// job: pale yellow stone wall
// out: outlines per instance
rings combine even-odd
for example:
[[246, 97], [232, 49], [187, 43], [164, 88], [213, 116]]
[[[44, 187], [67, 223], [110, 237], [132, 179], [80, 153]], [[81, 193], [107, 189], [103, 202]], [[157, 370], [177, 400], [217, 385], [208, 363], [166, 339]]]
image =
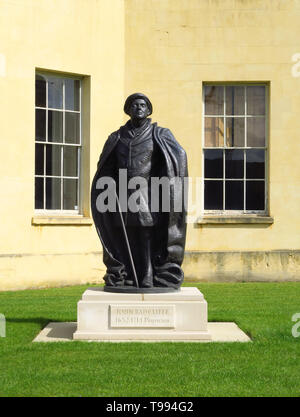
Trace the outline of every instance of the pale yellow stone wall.
[[[126, 94], [141, 91], [149, 95], [154, 103], [153, 119], [163, 126], [170, 128], [187, 151], [189, 162], [189, 174], [194, 177], [202, 175], [202, 87], [204, 82], [266, 82], [270, 84], [269, 181], [269, 193], [270, 215], [274, 217], [274, 224], [239, 224], [189, 225], [187, 239], [187, 251], [257, 251], [291, 249], [299, 249], [300, 243], [300, 166], [298, 162], [300, 153], [300, 116], [300, 78], [292, 75], [293, 55], [300, 52], [300, 2], [291, 0], [126, 0]], [[234, 269], [242, 271], [243, 266], [237, 258]], [[277, 264], [273, 269], [276, 278]]]
[[89, 216], [88, 203], [89, 186], [95, 170], [97, 160], [107, 135], [126, 121], [122, 109], [125, 96], [136, 91], [147, 93], [154, 104], [153, 120], [170, 129], [188, 152], [190, 176], [196, 177], [202, 174], [202, 82], [241, 82], [264, 81], [270, 84], [270, 121], [269, 144], [270, 151], [269, 186], [270, 215], [274, 217], [274, 224], [189, 224], [187, 242], [188, 253], [184, 265], [187, 279], [299, 279], [299, 263], [300, 223], [298, 212], [300, 205], [299, 133], [300, 129], [300, 78], [292, 60], [300, 50], [300, 0], [0, 0], [0, 108], [1, 120], [0, 129], [2, 150], [0, 154], [0, 290], [100, 281], [104, 271], [100, 252], [101, 248], [93, 224], [53, 225], [32, 225], [34, 210], [34, 79], [36, 68], [78, 74], [84, 77], [85, 99], [84, 130], [87, 152], [84, 164], [85, 186], [84, 216]]
[[102, 249], [93, 225], [37, 226], [31, 225], [34, 212], [34, 160], [35, 116], [35, 68], [84, 75], [87, 89], [90, 80], [90, 98], [85, 97], [90, 106], [90, 113], [87, 118], [90, 122], [90, 136], [86, 125], [84, 141], [89, 145], [89, 156], [83, 168], [85, 179], [85, 197], [88, 203], [90, 182], [95, 172], [97, 160], [107, 135], [118, 127], [123, 117], [122, 105], [124, 97], [124, 0], [0, 0], [0, 86], [1, 142], [0, 165], [0, 290], [86, 282], [102, 278], [101, 254], [92, 254]]
[[299, 281], [300, 250], [258, 251], [230, 251], [212, 251], [208, 252], [204, 251], [187, 252], [184, 261], [183, 266], [185, 274], [185, 281], [219, 281], [217, 282], [231, 281]]

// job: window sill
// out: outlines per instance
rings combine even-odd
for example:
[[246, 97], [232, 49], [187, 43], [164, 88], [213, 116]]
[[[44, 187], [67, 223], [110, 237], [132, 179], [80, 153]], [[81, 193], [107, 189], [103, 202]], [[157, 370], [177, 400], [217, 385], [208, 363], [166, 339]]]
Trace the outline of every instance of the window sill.
[[32, 219], [32, 225], [72, 225], [85, 226], [89, 226], [93, 224], [93, 220], [92, 219], [88, 217], [78, 216], [33, 216]]
[[222, 215], [224, 216], [218, 215], [220, 216], [207, 216], [199, 217], [196, 221], [197, 224], [273, 224], [274, 222], [274, 218], [269, 216], [250, 215], [236, 216], [228, 216]]

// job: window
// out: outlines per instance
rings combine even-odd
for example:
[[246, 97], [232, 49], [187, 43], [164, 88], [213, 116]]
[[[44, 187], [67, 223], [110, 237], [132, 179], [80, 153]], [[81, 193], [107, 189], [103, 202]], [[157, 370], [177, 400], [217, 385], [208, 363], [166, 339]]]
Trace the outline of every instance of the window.
[[52, 210], [61, 211], [65, 213], [69, 212], [73, 214], [79, 213], [79, 203], [80, 199], [79, 190], [81, 147], [82, 142], [81, 135], [81, 79], [43, 73], [36, 73], [35, 115], [35, 210]]
[[267, 121], [266, 102], [266, 86], [261, 84], [252, 85], [204, 85], [204, 144], [203, 148], [204, 166], [204, 211], [208, 213], [224, 214], [232, 212], [236, 214], [255, 213], [265, 214], [267, 209], [266, 200], [266, 161], [267, 156], [266, 125]]

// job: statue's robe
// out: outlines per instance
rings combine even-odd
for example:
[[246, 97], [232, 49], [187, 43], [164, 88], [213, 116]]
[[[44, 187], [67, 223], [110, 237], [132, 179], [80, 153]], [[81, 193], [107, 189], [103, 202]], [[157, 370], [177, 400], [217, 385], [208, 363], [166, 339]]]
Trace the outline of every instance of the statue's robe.
[[[156, 222], [152, 245], [153, 251], [151, 258], [154, 271], [153, 287], [164, 287], [179, 288], [183, 280], [184, 276], [181, 266], [183, 261], [186, 236], [186, 208], [184, 196], [188, 191], [183, 188], [187, 185], [183, 178], [188, 177], [186, 153], [176, 140], [169, 129], [163, 128], [154, 123], [152, 127], [152, 136], [158, 160], [155, 172], [151, 172], [151, 177], [166, 177], [170, 180], [176, 177], [182, 185], [174, 191], [174, 187], [170, 186], [170, 211], [156, 213]], [[91, 190], [91, 208], [95, 226], [103, 247], [103, 261], [107, 268], [104, 278], [107, 286], [123, 286], [130, 273], [129, 255], [125, 254], [127, 261], [119, 254], [126, 252], [125, 238], [122, 228], [117, 226], [115, 220], [121, 213], [99, 212], [96, 206], [97, 197], [103, 191], [96, 188], [97, 181], [102, 177], [111, 176], [118, 184], [118, 172], [112, 168], [113, 164], [114, 152], [126, 125], [109, 136], [103, 148], [97, 167], [97, 171], [94, 177]], [[177, 210], [180, 205], [181, 209]]]

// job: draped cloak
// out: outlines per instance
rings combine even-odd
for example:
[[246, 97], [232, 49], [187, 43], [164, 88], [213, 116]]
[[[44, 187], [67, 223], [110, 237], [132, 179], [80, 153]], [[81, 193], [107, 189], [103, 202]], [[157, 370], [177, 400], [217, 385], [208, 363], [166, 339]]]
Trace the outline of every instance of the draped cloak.
[[[157, 146], [158, 152], [161, 158], [160, 162], [159, 177], [176, 178], [181, 183], [181, 187], [174, 189], [171, 185], [169, 194], [170, 202], [170, 212], [159, 212], [157, 229], [159, 233], [154, 236], [152, 260], [154, 274], [153, 287], [164, 287], [179, 288], [183, 280], [184, 276], [181, 266], [184, 256], [186, 233], [186, 207], [184, 195], [187, 195], [186, 182], [184, 178], [188, 176], [186, 153], [174, 137], [170, 130], [158, 126], [154, 122], [152, 131], [154, 142]], [[97, 181], [104, 176], [110, 176], [117, 180], [115, 171], [110, 173], [109, 160], [120, 138], [122, 127], [117, 131], [112, 133], [108, 138], [101, 153], [91, 188], [91, 208], [95, 226], [103, 247], [103, 261], [107, 268], [104, 278], [107, 286], [123, 286], [126, 278], [128, 279], [129, 269], [120, 258], [118, 249], [120, 242], [125, 239], [122, 229], [116, 227], [113, 217], [116, 213], [98, 211], [96, 205], [97, 198], [101, 191], [96, 188]]]

